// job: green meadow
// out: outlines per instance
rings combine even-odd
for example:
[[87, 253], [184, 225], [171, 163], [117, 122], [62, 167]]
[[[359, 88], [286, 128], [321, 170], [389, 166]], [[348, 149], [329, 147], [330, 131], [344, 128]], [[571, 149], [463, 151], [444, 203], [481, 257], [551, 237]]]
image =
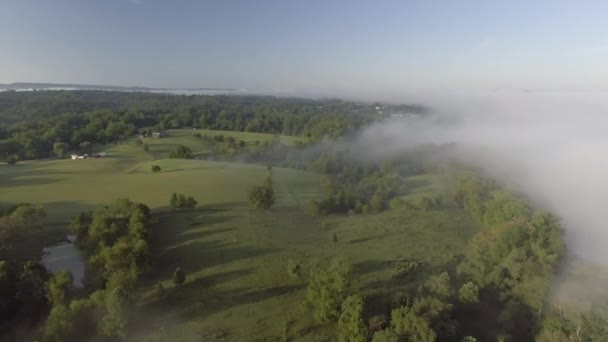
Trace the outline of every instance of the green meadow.
[[[384, 314], [399, 291], [414, 288], [430, 275], [453, 266], [478, 228], [463, 211], [446, 208], [426, 212], [401, 209], [366, 215], [314, 217], [309, 214], [308, 204], [311, 200], [323, 198], [322, 188], [323, 176], [305, 171], [273, 167], [272, 172], [277, 204], [268, 213], [250, 210], [246, 194], [249, 188], [262, 182], [267, 172], [266, 167], [261, 165], [198, 160], [167, 159], [168, 153], [179, 144], [187, 145], [197, 154], [209, 148], [189, 130], [172, 130], [166, 139], [145, 138], [150, 150], [146, 152], [132, 140], [97, 149], [109, 152], [108, 158], [77, 160], [51, 160], [23, 162], [13, 166], [0, 165], [0, 202], [29, 202], [47, 209], [48, 230], [43, 236], [57, 238], [67, 233], [67, 225], [71, 217], [82, 210], [89, 210], [122, 197], [147, 204], [154, 212], [154, 222], [152, 230], [153, 267], [142, 281], [137, 313], [134, 321], [133, 340], [212, 341], [279, 341], [286, 337], [294, 341], [332, 341], [337, 339], [335, 325], [318, 325], [304, 304], [308, 272], [313, 265], [336, 256], [348, 259], [354, 268], [355, 288], [366, 298], [367, 312], [377, 315]], [[391, 263], [399, 257], [418, 261], [425, 265], [422, 272], [405, 282], [391, 278]], [[425, 175], [405, 179], [412, 197], [435, 193], [433, 175]], [[169, 208], [169, 197], [175, 192], [193, 196], [199, 203], [194, 210], [174, 211]], [[273, 135], [214, 131], [202, 133], [232, 135], [249, 143], [272, 140]], [[188, 274], [185, 284], [175, 288], [170, 277], [177, 266]], [[302, 265], [302, 275], [293, 279], [288, 275], [286, 262], [290, 259]], [[152, 286], [161, 281], [168, 293], [160, 300], [153, 295]], [[152, 165], [161, 166], [162, 173], [151, 173]], [[295, 142], [297, 138], [281, 137], [282, 142]], [[43, 238], [31, 248], [41, 247], [46, 242]]]

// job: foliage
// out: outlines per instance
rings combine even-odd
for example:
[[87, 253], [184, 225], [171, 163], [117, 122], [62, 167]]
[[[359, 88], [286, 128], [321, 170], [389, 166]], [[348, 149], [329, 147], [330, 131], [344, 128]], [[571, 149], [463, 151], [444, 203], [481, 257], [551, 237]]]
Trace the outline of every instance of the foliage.
[[343, 302], [349, 294], [351, 283], [351, 266], [346, 261], [339, 259], [332, 259], [327, 267], [314, 267], [311, 272], [310, 281], [307, 290], [306, 297], [308, 302], [313, 309], [314, 316], [317, 321], [323, 323], [337, 320], [340, 314], [340, 310]]
[[432, 342], [436, 340], [437, 336], [435, 332], [431, 328], [428, 321], [424, 318], [419, 316], [414, 310], [406, 306], [404, 306], [392, 311], [391, 316], [391, 327], [395, 334], [401, 339], [407, 341]]
[[399, 341], [399, 337], [390, 329], [386, 329], [384, 330], [380, 330], [374, 333], [372, 340], [372, 342], [397, 342]]
[[176, 285], [181, 285], [185, 282], [186, 278], [186, 275], [184, 271], [179, 267], [174, 271], [172, 278], [173, 283]]
[[85, 212], [75, 217], [71, 224], [71, 229], [77, 236], [76, 242], [89, 253], [91, 262], [105, 279], [110, 280], [112, 275], [126, 273], [136, 278], [149, 267], [151, 259], [148, 234], [150, 213], [148, 207], [142, 204], [135, 203], [127, 199], [118, 199], [112, 205], [99, 208], [91, 213]]
[[161, 172], [161, 167], [157, 165], [153, 165], [151, 168], [152, 172], [155, 173]]
[[367, 340], [366, 336], [367, 332], [362, 318], [363, 312], [363, 300], [358, 295], [351, 295], [345, 299], [342, 305], [340, 316], [338, 320], [338, 325], [340, 341], [347, 342], [366, 342]]
[[73, 278], [70, 272], [62, 271], [51, 277], [47, 283], [48, 295], [48, 300], [52, 307], [62, 304], [67, 304], [67, 297], [72, 287], [73, 283]]
[[72, 330], [74, 329], [73, 320], [74, 318], [70, 309], [66, 303], [60, 303], [52, 308], [44, 327], [43, 333], [44, 341], [55, 342], [61, 342], [71, 340], [72, 336]]
[[438, 298], [445, 299], [452, 295], [452, 291], [451, 287], [449, 274], [446, 271], [438, 275], [432, 276], [426, 283], [426, 287], [430, 293]]

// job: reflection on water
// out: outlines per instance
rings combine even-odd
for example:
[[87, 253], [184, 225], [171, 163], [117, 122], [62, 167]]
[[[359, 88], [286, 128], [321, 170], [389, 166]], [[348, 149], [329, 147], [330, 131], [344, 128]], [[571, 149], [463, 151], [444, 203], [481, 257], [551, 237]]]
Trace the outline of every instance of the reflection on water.
[[85, 270], [85, 263], [81, 254], [77, 247], [72, 243], [76, 240], [74, 235], [68, 235], [69, 242], [65, 242], [52, 246], [44, 248], [41, 263], [52, 273], [56, 273], [60, 271], [67, 271], [72, 273], [75, 287], [82, 287]]

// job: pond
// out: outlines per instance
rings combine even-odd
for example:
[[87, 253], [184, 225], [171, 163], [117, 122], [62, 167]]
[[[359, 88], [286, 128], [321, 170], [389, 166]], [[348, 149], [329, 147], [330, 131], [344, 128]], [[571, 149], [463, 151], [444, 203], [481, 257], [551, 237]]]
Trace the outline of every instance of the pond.
[[41, 263], [46, 267], [49, 272], [54, 273], [61, 271], [67, 271], [73, 274], [72, 275], [74, 280], [74, 287], [82, 287], [85, 273], [85, 261], [81, 253], [74, 244], [75, 239], [75, 235], [68, 235], [67, 238], [68, 241], [52, 246], [44, 248], [42, 254]]

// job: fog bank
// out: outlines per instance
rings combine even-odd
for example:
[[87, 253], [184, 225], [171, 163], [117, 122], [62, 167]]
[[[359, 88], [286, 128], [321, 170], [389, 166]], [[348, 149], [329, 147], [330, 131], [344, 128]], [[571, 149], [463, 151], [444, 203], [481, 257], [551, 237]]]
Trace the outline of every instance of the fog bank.
[[559, 216], [566, 231], [569, 249], [577, 255], [596, 262], [603, 262], [608, 259], [608, 248], [604, 247], [608, 239], [608, 140], [608, 94], [585, 92], [548, 92], [540, 93], [518, 92], [488, 92], [483, 94], [434, 96], [420, 101], [434, 108], [434, 113], [429, 119], [413, 120], [397, 118], [375, 124], [364, 131], [359, 142], [368, 155], [386, 155], [397, 154], [413, 144], [424, 143], [457, 143], [455, 158], [483, 169], [488, 175], [513, 187]]

